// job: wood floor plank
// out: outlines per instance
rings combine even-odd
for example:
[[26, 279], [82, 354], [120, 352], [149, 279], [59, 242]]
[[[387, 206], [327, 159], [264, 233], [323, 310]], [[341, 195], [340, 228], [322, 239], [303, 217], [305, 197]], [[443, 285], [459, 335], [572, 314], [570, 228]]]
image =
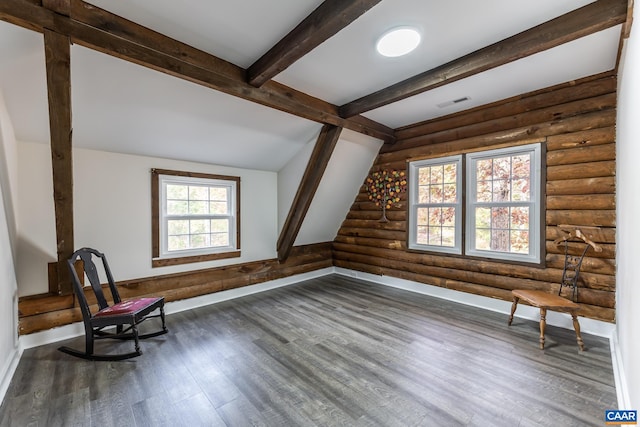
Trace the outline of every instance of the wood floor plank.
[[[538, 350], [538, 323], [519, 319], [507, 326], [508, 316], [333, 274], [290, 286], [167, 316], [170, 334], [143, 341], [143, 356], [123, 362], [90, 362], [72, 358], [55, 350], [61, 343], [25, 350], [0, 410], [0, 426], [58, 425], [109, 426], [349, 426], [601, 426], [604, 412], [617, 406], [608, 340], [583, 333], [587, 351], [578, 353], [574, 331], [548, 326], [545, 351]], [[116, 350], [129, 350], [131, 342], [98, 343]], [[83, 336], [63, 343], [82, 349]]]

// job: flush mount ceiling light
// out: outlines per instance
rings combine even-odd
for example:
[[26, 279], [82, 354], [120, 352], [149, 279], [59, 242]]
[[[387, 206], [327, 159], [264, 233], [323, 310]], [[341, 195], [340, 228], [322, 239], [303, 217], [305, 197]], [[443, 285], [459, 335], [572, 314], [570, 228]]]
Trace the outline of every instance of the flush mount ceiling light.
[[377, 52], [387, 57], [397, 57], [408, 54], [418, 46], [421, 40], [421, 35], [415, 28], [409, 27], [398, 27], [390, 30], [383, 34], [379, 39], [376, 45]]

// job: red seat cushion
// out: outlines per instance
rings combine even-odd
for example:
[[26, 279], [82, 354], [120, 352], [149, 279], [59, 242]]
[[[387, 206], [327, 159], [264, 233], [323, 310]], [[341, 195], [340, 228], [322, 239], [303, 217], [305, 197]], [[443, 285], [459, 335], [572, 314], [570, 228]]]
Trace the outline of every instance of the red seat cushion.
[[162, 298], [139, 298], [118, 303], [99, 311], [94, 317], [108, 316], [117, 315], [128, 314], [132, 314], [151, 305]]

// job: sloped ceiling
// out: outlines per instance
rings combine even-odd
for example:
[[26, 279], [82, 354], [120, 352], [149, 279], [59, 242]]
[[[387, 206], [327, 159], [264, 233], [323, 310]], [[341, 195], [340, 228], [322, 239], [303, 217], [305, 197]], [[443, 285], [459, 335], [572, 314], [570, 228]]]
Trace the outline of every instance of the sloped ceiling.
[[[318, 134], [321, 124], [178, 79], [74, 44], [71, 53], [71, 72], [74, 140], [76, 146], [118, 152], [179, 159], [255, 169], [277, 171]], [[338, 106], [448, 62], [588, 4], [586, 0], [515, 2], [511, 0], [464, 0], [453, 2], [430, 0], [383, 0], [342, 30], [274, 77], [275, 81]], [[227, 1], [195, 0], [132, 0], [128, 1], [92, 0], [92, 4], [223, 59], [245, 69], [250, 66], [323, 2], [316, 0]], [[621, 30], [618, 25], [548, 50], [364, 113], [365, 117], [394, 128], [445, 115], [559, 83], [615, 69]], [[0, 23], [0, 85], [18, 140], [48, 144], [49, 138], [43, 35], [5, 22]], [[373, 48], [377, 39], [387, 29], [404, 24], [418, 27], [423, 33], [423, 41], [417, 50], [406, 56], [392, 59], [378, 56]], [[439, 104], [467, 96], [469, 101], [441, 108]]]

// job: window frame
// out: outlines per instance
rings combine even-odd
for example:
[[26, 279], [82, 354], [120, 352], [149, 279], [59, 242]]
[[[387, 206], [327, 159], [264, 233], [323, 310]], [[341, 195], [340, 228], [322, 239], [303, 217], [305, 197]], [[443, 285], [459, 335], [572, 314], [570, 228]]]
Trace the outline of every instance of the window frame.
[[[240, 246], [240, 177], [159, 169], [152, 169], [152, 254], [152, 267], [158, 267], [237, 257], [241, 257]], [[205, 215], [209, 217], [220, 217], [229, 218], [229, 245], [222, 247], [210, 247], [199, 249], [189, 249], [181, 251], [167, 251], [167, 222], [169, 217], [166, 213], [166, 185], [171, 183], [219, 186], [226, 187], [230, 198], [229, 215]]]
[[[546, 180], [545, 167], [545, 151], [544, 139], [536, 142], [499, 148], [491, 148], [479, 150], [461, 150], [460, 154], [409, 160], [407, 165], [409, 172], [409, 202], [407, 208], [407, 249], [411, 251], [440, 253], [472, 259], [482, 259], [537, 266], [544, 266], [544, 242], [545, 184]], [[507, 155], [515, 156], [519, 153], [531, 153], [530, 195], [533, 206], [530, 210], [529, 221], [529, 254], [523, 254], [475, 249], [475, 211], [476, 204], [471, 203], [477, 193], [477, 181], [475, 177], [475, 166], [478, 159], [499, 157]], [[458, 191], [461, 215], [456, 215], [456, 240], [460, 240], [459, 251], [432, 245], [417, 244], [417, 207], [418, 185], [416, 173], [419, 167], [447, 163], [456, 158], [460, 158], [461, 164], [457, 178], [459, 183]]]
[[[408, 249], [413, 250], [436, 252], [450, 254], [461, 255], [463, 251], [462, 242], [462, 220], [464, 216], [463, 196], [463, 181], [462, 177], [464, 172], [463, 154], [451, 156], [427, 159], [415, 161], [409, 163], [409, 181], [411, 184], [409, 187], [409, 216]], [[454, 246], [442, 246], [417, 243], [417, 228], [418, 209], [431, 206], [454, 207], [456, 210], [456, 220], [454, 226], [455, 233]], [[430, 167], [448, 164], [457, 164], [456, 185], [456, 191], [457, 199], [456, 203], [418, 203], [419, 198], [418, 170], [423, 167]]]
[[[475, 152], [466, 154], [466, 184], [467, 190], [465, 202], [466, 209], [465, 228], [465, 255], [531, 264], [540, 264], [542, 255], [541, 244], [542, 208], [542, 143], [530, 144]], [[489, 250], [480, 250], [475, 248], [476, 230], [475, 224], [476, 220], [474, 209], [479, 206], [489, 207], [510, 206], [508, 207], [522, 206], [529, 207], [529, 250], [527, 254]], [[493, 159], [508, 156], [515, 156], [526, 153], [531, 155], [530, 170], [530, 196], [529, 201], [489, 202], [477, 202], [477, 187], [476, 164], [478, 160]]]

